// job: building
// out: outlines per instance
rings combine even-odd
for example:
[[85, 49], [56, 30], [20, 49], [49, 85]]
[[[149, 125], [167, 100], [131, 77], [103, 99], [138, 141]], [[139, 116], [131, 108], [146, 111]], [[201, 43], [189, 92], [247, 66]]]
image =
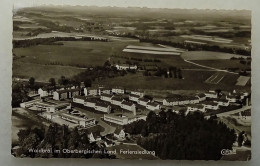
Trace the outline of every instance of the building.
[[184, 105], [189, 104], [195, 104], [200, 102], [200, 101], [199, 97], [187, 96], [181, 96], [177, 95], [177, 96], [170, 98], [164, 99], [163, 101], [163, 105], [168, 106]]
[[205, 93], [207, 99], [208, 98], [218, 98], [218, 97], [217, 93], [213, 91], [210, 91]]
[[114, 95], [106, 94], [102, 94], [100, 98], [100, 99], [104, 101], [111, 102], [111, 100], [113, 96]]
[[56, 100], [60, 100], [74, 98], [72, 97], [77, 96], [81, 94], [81, 90], [79, 89], [65, 89], [63, 90], [59, 90], [54, 92], [53, 95], [53, 99]]
[[223, 99], [215, 99], [212, 101], [219, 104], [219, 106], [229, 106], [229, 100]]
[[143, 91], [139, 91], [133, 90], [135, 91], [131, 91], [130, 94], [132, 95], [136, 95], [140, 97], [143, 97], [144, 96], [144, 92]]
[[84, 96], [74, 96], [73, 99], [74, 104], [75, 103], [82, 104], [83, 105], [85, 101], [86, 97]]
[[227, 99], [230, 103], [234, 103], [237, 102], [240, 97], [240, 96], [232, 94], [230, 94], [226, 96], [226, 101]]
[[69, 103], [60, 103], [60, 104], [49, 106], [46, 107], [46, 111], [50, 113], [55, 113], [53, 112], [59, 111], [63, 109], [66, 109], [71, 106], [70, 105]]
[[201, 104], [191, 104], [187, 105], [187, 112], [185, 113], [189, 114], [187, 113], [197, 111], [205, 112], [205, 106]]
[[121, 104], [124, 100], [124, 99], [120, 97], [115, 96], [111, 98], [111, 103], [115, 105], [121, 106]]
[[198, 97], [200, 102], [203, 101], [207, 100], [206, 99], [206, 95], [202, 93], [199, 94], [195, 96]]
[[84, 106], [91, 107], [91, 108], [95, 108], [95, 106], [97, 102], [95, 99], [93, 99], [87, 98], [84, 103]]
[[128, 117], [123, 115], [124, 114], [104, 114], [104, 120], [110, 122], [121, 125], [125, 125], [128, 124]]
[[126, 135], [123, 129], [117, 128], [116, 129], [114, 133], [114, 137], [118, 138], [116, 139], [124, 140]]
[[108, 113], [108, 115], [111, 111], [111, 106], [107, 104], [103, 103], [99, 103], [101, 102], [97, 103], [96, 103], [94, 108], [96, 108], [94, 109], [101, 112]]
[[93, 134], [92, 131], [88, 136], [90, 144], [91, 143], [98, 141], [101, 141], [101, 137], [96, 133]]
[[132, 94], [129, 95], [129, 100], [133, 101], [138, 102], [140, 96]]
[[204, 105], [205, 109], [207, 109], [218, 110], [219, 108], [219, 104], [211, 101], [206, 101], [201, 104]]
[[115, 66], [117, 69], [118, 70], [130, 70], [128, 69], [133, 70], [137, 70], [138, 66], [137, 68], [137, 65], [121, 64], [119, 65], [120, 64], [116, 64]]
[[64, 112], [62, 113], [59, 114], [59, 115], [61, 119], [68, 121], [72, 123], [78, 124], [80, 126], [86, 128], [92, 127], [96, 125], [95, 119], [93, 118], [84, 118], [74, 115]]
[[138, 98], [140, 99], [136, 102], [139, 104], [146, 107], [148, 102], [150, 102], [150, 100], [145, 98]]
[[112, 88], [112, 93], [117, 94], [125, 94], [125, 89], [124, 88], [116, 87], [117, 88]]
[[121, 104], [121, 108], [122, 108], [135, 113], [136, 111], [136, 105], [133, 103], [125, 101], [124, 100]]
[[111, 89], [102, 87], [101, 86], [98, 90], [98, 94], [100, 95], [105, 94], [111, 94], [112, 93]]
[[58, 113], [54, 113], [46, 112], [45, 111], [44, 116], [46, 119], [51, 120], [59, 117], [59, 114]]
[[160, 110], [160, 105], [154, 102], [148, 102], [146, 106], [146, 109], [148, 109], [152, 111], [159, 110]]
[[49, 96], [54, 94], [52, 93], [56, 90], [55, 89], [54, 87], [42, 87], [44, 88], [40, 88], [38, 89], [38, 93], [42, 99], [42, 97], [44, 97]]
[[84, 88], [84, 95], [87, 96], [95, 96], [99, 95], [99, 89], [91, 88]]
[[20, 107], [23, 108], [28, 108], [34, 106], [35, 103], [40, 101], [38, 98], [37, 100], [33, 100], [26, 102], [20, 103]]

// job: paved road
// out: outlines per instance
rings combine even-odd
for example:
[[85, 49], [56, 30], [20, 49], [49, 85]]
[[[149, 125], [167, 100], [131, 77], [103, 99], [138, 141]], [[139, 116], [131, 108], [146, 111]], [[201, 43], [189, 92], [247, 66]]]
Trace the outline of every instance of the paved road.
[[[234, 110], [226, 112], [215, 114], [219, 117], [227, 117], [233, 114], [245, 111], [246, 110], [251, 109], [251, 106], [245, 106], [239, 109]], [[205, 116], [205, 118], [209, 119], [208, 118], [211, 116], [207, 115], [209, 116]]]

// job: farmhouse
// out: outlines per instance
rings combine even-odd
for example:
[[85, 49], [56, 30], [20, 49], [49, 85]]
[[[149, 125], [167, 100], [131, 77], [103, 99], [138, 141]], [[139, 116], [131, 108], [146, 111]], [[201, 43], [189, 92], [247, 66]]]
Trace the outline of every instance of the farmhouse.
[[100, 99], [104, 101], [111, 102], [111, 97], [112, 99], [113, 95], [107, 94], [102, 94], [100, 98]]
[[111, 98], [111, 103], [115, 105], [121, 106], [121, 104], [124, 100], [124, 99], [120, 97], [115, 96]]
[[160, 110], [160, 105], [154, 102], [148, 102], [146, 106], [146, 108], [153, 111], [158, 110]]
[[139, 104], [146, 107], [148, 102], [150, 102], [150, 100], [145, 98], [139, 98], [137, 102], [139, 103], [137, 104]]
[[121, 108], [125, 109], [132, 112], [136, 112], [136, 108], [135, 104], [134, 104], [130, 102], [124, 101], [121, 103]]
[[140, 96], [132, 94], [129, 95], [129, 100], [133, 101], [138, 102]]
[[77, 96], [73, 97], [73, 102], [76, 103], [80, 104], [84, 104], [86, 97], [84, 96]]
[[213, 91], [210, 91], [205, 93], [207, 99], [208, 98], [217, 98], [218, 97], [217, 93]]
[[116, 87], [117, 88], [112, 88], [112, 93], [119, 94], [125, 94], [125, 89], [124, 88]]
[[142, 91], [138, 91], [134, 90], [136, 91], [131, 91], [130, 94], [132, 95], [136, 95], [140, 97], [143, 97], [144, 96], [144, 92]]
[[120, 140], [124, 140], [125, 139], [125, 135], [126, 135], [123, 129], [117, 128], [116, 129], [114, 133], [114, 137], [115, 137]]
[[219, 104], [211, 101], [206, 101], [201, 104], [204, 105], [205, 108], [208, 109], [216, 110], [219, 109]]
[[110, 113], [111, 111], [111, 106], [107, 104], [103, 103], [99, 103], [101, 102], [97, 103], [96, 102], [94, 109], [95, 107], [95, 110], [106, 113]]
[[219, 104], [219, 106], [229, 106], [229, 100], [223, 99], [215, 99], [212, 101]]
[[201, 104], [190, 104], [188, 105], [187, 106], [187, 112], [185, 113], [197, 111], [205, 112], [205, 106]]
[[95, 106], [97, 102], [96, 100], [88, 98], [88, 99], [85, 100], [84, 105], [85, 106], [93, 108], [95, 108]]
[[203, 101], [206, 100], [206, 95], [202, 93], [199, 94], [195, 96], [199, 98], [199, 101]]
[[137, 66], [136, 65], [122, 64], [117, 64], [114, 66], [118, 69], [116, 70], [130, 70], [128, 69], [133, 70], [137, 70]]

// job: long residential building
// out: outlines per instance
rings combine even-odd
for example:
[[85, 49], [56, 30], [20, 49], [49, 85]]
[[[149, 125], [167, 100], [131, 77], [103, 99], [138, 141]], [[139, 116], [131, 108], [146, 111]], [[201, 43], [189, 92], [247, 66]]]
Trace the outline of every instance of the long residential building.
[[163, 105], [168, 106], [182, 105], [191, 104], [195, 104], [200, 102], [199, 97], [187, 96], [176, 96], [176, 97], [164, 99], [163, 101]]
[[146, 120], [147, 115], [146, 117], [146, 115], [141, 115], [130, 117], [127, 116], [119, 113], [114, 113], [116, 114], [104, 114], [104, 120], [106, 121], [120, 125], [124, 125], [132, 123], [139, 120]]
[[60, 90], [53, 92], [53, 99], [56, 100], [60, 100], [74, 98], [72, 97], [77, 96], [81, 94], [81, 90], [79, 89], [63, 89], [65, 90]]
[[125, 109], [134, 113], [136, 113], [136, 105], [133, 103], [125, 101], [124, 100], [121, 104], [121, 108]]
[[159, 110], [160, 110], [160, 104], [153, 102], [148, 102], [146, 106], [146, 108], [152, 111]]
[[150, 103], [150, 100], [145, 98], [139, 98], [137, 102], [139, 104], [146, 107], [148, 103], [149, 101]]

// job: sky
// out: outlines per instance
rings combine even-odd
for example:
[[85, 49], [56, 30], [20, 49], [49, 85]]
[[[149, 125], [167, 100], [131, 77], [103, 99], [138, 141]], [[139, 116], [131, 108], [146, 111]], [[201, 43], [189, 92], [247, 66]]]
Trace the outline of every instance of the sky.
[[190, 8], [209, 9], [249, 9], [249, 10], [255, 5], [252, 3], [248, 3], [249, 0], [14, 0], [14, 5], [13, 5], [15, 9], [19, 8], [36, 6], [45, 5], [68, 5], [95, 6], [105, 6], [128, 7], [138, 7], [159, 8], [185, 8], [192, 9]]

